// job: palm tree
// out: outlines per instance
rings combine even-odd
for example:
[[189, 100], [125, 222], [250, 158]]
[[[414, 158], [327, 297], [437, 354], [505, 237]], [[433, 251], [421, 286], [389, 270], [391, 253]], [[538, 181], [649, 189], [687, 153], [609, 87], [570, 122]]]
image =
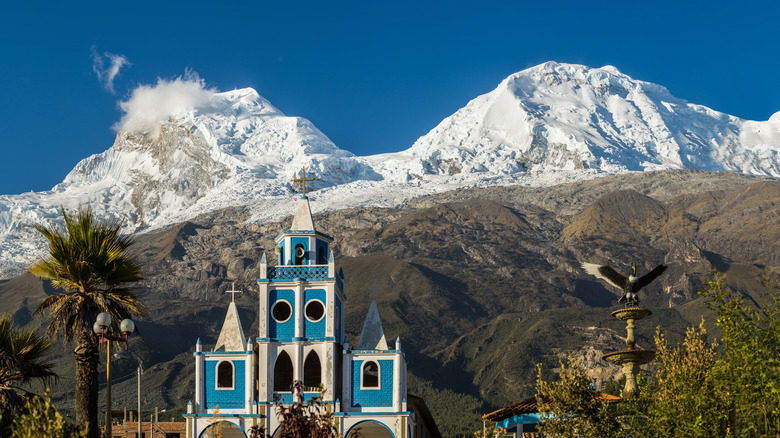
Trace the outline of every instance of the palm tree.
[[3, 315], [0, 319], [0, 410], [12, 413], [14, 415], [19, 415], [23, 412], [24, 400], [16, 391], [21, 391], [28, 395], [30, 393], [20, 386], [36, 380], [46, 382], [58, 376], [52, 371], [53, 364], [46, 362], [44, 358], [50, 345], [35, 330], [23, 330], [13, 326], [11, 315]]
[[115, 322], [130, 317], [131, 311], [143, 315], [143, 308], [128, 284], [141, 280], [140, 265], [127, 253], [132, 241], [131, 237], [119, 235], [120, 223], [103, 220], [98, 220], [90, 208], [81, 208], [75, 216], [68, 213], [63, 206], [62, 211], [65, 224], [65, 232], [58, 228], [39, 225], [34, 226], [49, 242], [48, 255], [28, 270], [33, 274], [51, 280], [52, 287], [63, 290], [58, 294], [48, 296], [37, 308], [35, 313], [50, 312], [52, 319], [47, 329], [47, 336], [62, 336], [66, 343], [75, 342], [76, 382], [76, 399], [75, 404], [77, 421], [88, 421], [89, 437], [98, 437], [98, 375], [99, 355], [97, 338], [91, 329], [99, 312], [107, 312]]

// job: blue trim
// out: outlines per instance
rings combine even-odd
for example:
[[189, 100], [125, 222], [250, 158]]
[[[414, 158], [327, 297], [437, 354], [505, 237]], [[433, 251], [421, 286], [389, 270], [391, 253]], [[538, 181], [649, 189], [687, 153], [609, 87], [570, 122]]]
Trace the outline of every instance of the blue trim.
[[[323, 280], [328, 279], [328, 265], [294, 265], [290, 266], [285, 266], [267, 267], [267, 279], [272, 281], [287, 280], [295, 280], [299, 279], [306, 280]], [[304, 244], [304, 249], [309, 253]], [[307, 262], [310, 259], [306, 258]]]
[[274, 240], [276, 242], [282, 238], [283, 238], [285, 234], [304, 234], [311, 235], [320, 236], [326, 239], [333, 240], [333, 237], [331, 236], [316, 230], [285, 230], [280, 233]]
[[540, 417], [539, 413], [528, 413], [524, 414], [515, 415], [511, 417], [495, 423], [496, 427], [506, 428], [520, 424], [527, 424], [538, 423], [542, 421]]
[[[292, 392], [274, 392], [274, 398], [284, 404], [291, 404], [295, 403]], [[306, 392], [306, 390], [303, 394], [303, 403], [310, 401], [319, 396], [320, 396], [320, 392]]]
[[[216, 418], [224, 417], [237, 418], [267, 418], [267, 416], [262, 414], [229, 414], [221, 412]], [[207, 418], [205, 417], [211, 418], [215, 418], [214, 412], [209, 414], [182, 414], [183, 417], [188, 418], [196, 418], [200, 417]]]
[[349, 436], [350, 432], [354, 429], [360, 425], [364, 423], [369, 423], [371, 422], [379, 424], [387, 429], [387, 430], [393, 438], [395, 438], [395, 436], [392, 431], [388, 426], [381, 422], [374, 420], [365, 420], [357, 423], [351, 427], [350, 428], [345, 435], [345, 436]]
[[346, 350], [345, 353], [354, 354], [366, 354], [387, 353], [402, 353], [402, 350]]
[[408, 416], [412, 414], [412, 411], [403, 411], [399, 412], [333, 412], [334, 416], [344, 417], [353, 416], [391, 416], [404, 415]]
[[226, 420], [221, 420], [208, 425], [199, 433], [198, 438], [202, 438], [205, 432], [210, 429], [215, 427], [218, 424], [223, 422], [225, 423], [229, 423], [234, 426], [241, 431], [244, 437], [247, 437], [246, 432], [241, 426], [242, 425]]
[[[276, 404], [275, 402], [258, 401], [253, 404], [257, 405], [261, 405], [272, 406]], [[329, 404], [333, 405], [335, 403], [332, 401], [319, 400], [321, 404]], [[213, 417], [213, 414], [208, 415]]]
[[213, 352], [215, 351], [205, 352], [194, 352], [193, 354], [194, 356], [203, 355], [252, 355], [254, 351], [248, 350], [246, 351], [231, 351], [227, 352], [221, 351]]
[[[331, 277], [327, 277], [308, 280], [304, 278], [299, 277], [291, 279], [257, 279], [256, 281], [259, 283], [285, 282], [296, 281], [336, 281], [337, 285], [341, 281], [337, 278]], [[340, 286], [343, 290], [343, 281]]]

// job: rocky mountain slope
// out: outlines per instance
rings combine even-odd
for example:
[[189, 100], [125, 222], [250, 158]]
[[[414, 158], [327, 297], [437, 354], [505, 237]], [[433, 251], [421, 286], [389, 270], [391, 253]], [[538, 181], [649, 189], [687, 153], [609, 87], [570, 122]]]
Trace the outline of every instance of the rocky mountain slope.
[[[251, 209], [250, 221], [278, 220], [287, 213], [279, 207], [294, 190], [289, 180], [304, 166], [318, 177], [314, 184], [318, 208], [331, 210], [360, 207], [396, 207], [413, 198], [465, 187], [519, 184], [538, 187], [629, 171], [681, 168], [780, 176], [780, 112], [765, 122], [745, 121], [674, 97], [662, 86], [633, 79], [611, 67], [596, 68], [550, 62], [511, 75], [493, 91], [474, 99], [404, 151], [360, 158], [337, 147], [308, 120], [283, 114], [251, 88], [220, 93], [202, 89], [197, 105], [174, 111], [151, 123], [124, 123], [111, 149], [83, 160], [52, 191], [0, 196], [0, 279], [20, 273], [43, 250], [28, 224], [57, 222], [60, 207], [90, 206], [102, 215], [122, 220], [128, 232], [157, 229], [231, 206]], [[127, 113], [124, 120], [139, 115]]]
[[[697, 171], [661, 171], [619, 175], [541, 188], [523, 186], [468, 188], [412, 199], [400, 208], [365, 207], [324, 212], [314, 215], [317, 228], [335, 237], [334, 247], [338, 266], [344, 270], [347, 298], [346, 326], [349, 339], [356, 340], [369, 305], [372, 284], [378, 289], [376, 296], [387, 337], [400, 336], [408, 353], [411, 390], [424, 395], [447, 437], [477, 429], [479, 414], [532, 395], [537, 363], [552, 371], [561, 355], [582, 354], [598, 384], [616, 376], [616, 368], [599, 360], [603, 352], [621, 348], [626, 328], [608, 315], [617, 305], [618, 294], [581, 271], [579, 262], [607, 263], [626, 272], [634, 261], [643, 272], [661, 262], [672, 263], [668, 272], [641, 294], [642, 303], [655, 313], [637, 328], [638, 344], [648, 347], [657, 324], [675, 341], [688, 325], [698, 323], [705, 313], [696, 292], [714, 268], [725, 271], [730, 286], [758, 301], [758, 273], [764, 268], [779, 272], [780, 184], [776, 179]], [[206, 345], [215, 342], [230, 298], [224, 292], [234, 283], [246, 292], [236, 300], [246, 333], [257, 332], [256, 270], [263, 252], [272, 250], [274, 237], [289, 226], [289, 219], [264, 222], [247, 221], [255, 213], [242, 207], [218, 210], [181, 223], [139, 234], [136, 250], [146, 271], [138, 293], [151, 311], [137, 322], [142, 336], [132, 339], [126, 357], [116, 362], [114, 394], [115, 406], [135, 406], [135, 366], [144, 363], [144, 404], [181, 412], [193, 395], [192, 360], [195, 339], [200, 337]], [[0, 282], [0, 311], [12, 313], [17, 323], [40, 327], [46, 322], [31, 316], [31, 309], [50, 292], [47, 284], [25, 275]], [[64, 377], [55, 390], [65, 406], [73, 396], [72, 373], [67, 349], [58, 346], [56, 356]], [[291, 196], [278, 207], [292, 213], [294, 202]], [[454, 403], [472, 414], [450, 415]]]

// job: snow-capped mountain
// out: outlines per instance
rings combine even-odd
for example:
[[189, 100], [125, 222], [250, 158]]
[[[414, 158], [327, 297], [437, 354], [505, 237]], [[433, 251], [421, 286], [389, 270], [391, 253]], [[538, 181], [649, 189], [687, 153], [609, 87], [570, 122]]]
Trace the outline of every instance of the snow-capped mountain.
[[618, 172], [686, 168], [780, 176], [780, 112], [765, 122], [746, 121], [673, 97], [664, 87], [632, 79], [612, 67], [595, 68], [549, 62], [509, 76], [496, 89], [469, 102], [403, 152], [360, 157], [338, 148], [307, 119], [286, 116], [251, 89], [207, 93], [205, 100], [184, 110], [173, 111], [154, 124], [124, 124], [111, 149], [83, 160], [52, 191], [0, 196], [0, 278], [17, 273], [41, 253], [43, 241], [26, 225], [58, 221], [60, 205], [69, 209], [88, 204], [99, 214], [121, 220], [128, 231], [157, 228], [224, 207], [249, 205], [256, 221], [291, 215], [289, 197], [293, 192], [290, 181], [304, 167], [317, 176], [314, 209], [335, 209], [369, 205], [393, 206], [417, 196], [465, 186], [507, 184], [547, 185]]
[[685, 168], [718, 171], [733, 171], [751, 174], [780, 176], [780, 111], [767, 122], [745, 121], [675, 97], [663, 86], [632, 79], [611, 66], [593, 68], [577, 65], [549, 62], [509, 76], [494, 90], [475, 99], [446, 119], [402, 154], [388, 154], [376, 161], [375, 168], [383, 175], [401, 179], [423, 178], [427, 175], [450, 175], [482, 173], [496, 175], [510, 175], [532, 171], [592, 169], [604, 172], [636, 171]]

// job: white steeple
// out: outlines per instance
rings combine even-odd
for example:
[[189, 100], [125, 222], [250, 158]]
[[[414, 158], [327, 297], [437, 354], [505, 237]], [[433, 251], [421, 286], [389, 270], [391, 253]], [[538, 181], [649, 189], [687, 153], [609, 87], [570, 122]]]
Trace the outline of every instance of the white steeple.
[[299, 198], [296, 208], [296, 210], [290, 230], [315, 230], [309, 203], [308, 197], [303, 196]]
[[214, 349], [217, 350], [221, 347], [224, 347], [224, 351], [245, 351], [246, 344], [247, 340], [242, 327], [234, 300], [235, 294], [240, 291], [232, 290], [227, 292], [232, 293], [233, 297], [229, 305], [225, 320], [216, 344]]
[[372, 299], [364, 324], [356, 349], [359, 350], [388, 350], [388, 347], [377, 306], [375, 300]]

